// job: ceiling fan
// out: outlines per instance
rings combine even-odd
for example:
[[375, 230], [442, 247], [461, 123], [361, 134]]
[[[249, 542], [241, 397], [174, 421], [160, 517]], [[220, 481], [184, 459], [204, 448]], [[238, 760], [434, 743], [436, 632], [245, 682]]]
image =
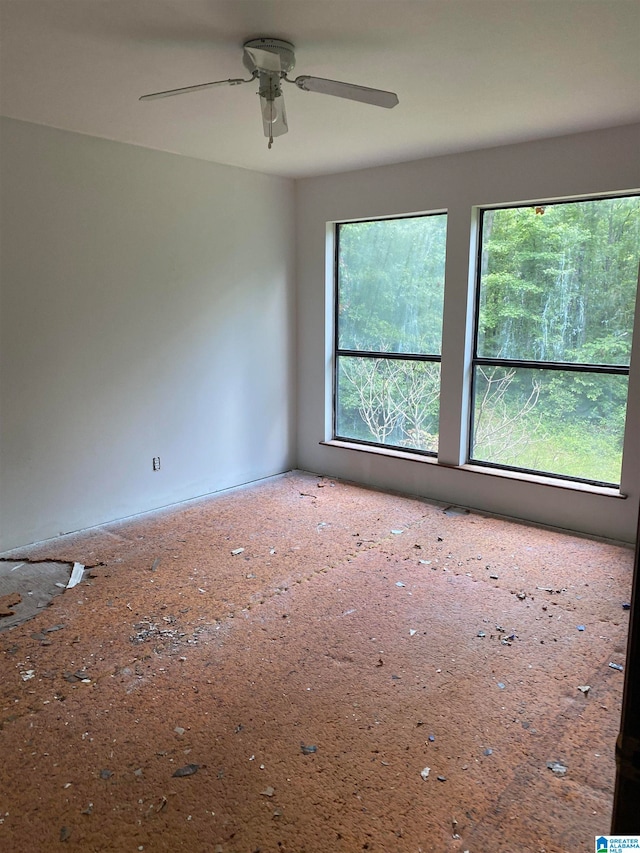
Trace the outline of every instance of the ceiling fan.
[[390, 109], [399, 103], [396, 93], [333, 80], [305, 75], [290, 79], [287, 75], [295, 65], [294, 46], [289, 42], [281, 39], [262, 37], [247, 41], [243, 46], [243, 63], [252, 75], [249, 79], [233, 78], [174, 89], [144, 95], [138, 100], [149, 100], [183, 94], [224, 85], [237, 85], [258, 80], [264, 135], [269, 139], [268, 148], [272, 146], [274, 136], [284, 135], [288, 130], [284, 101], [281, 85], [282, 81], [296, 85], [300, 90], [331, 95]]

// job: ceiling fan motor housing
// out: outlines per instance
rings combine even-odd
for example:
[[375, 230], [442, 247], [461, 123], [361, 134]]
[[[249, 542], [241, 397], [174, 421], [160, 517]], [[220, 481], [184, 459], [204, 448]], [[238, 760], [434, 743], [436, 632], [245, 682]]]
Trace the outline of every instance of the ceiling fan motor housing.
[[294, 46], [290, 42], [280, 39], [263, 37], [247, 41], [244, 45], [243, 63], [248, 70], [252, 73], [262, 70], [257, 68], [251, 57], [247, 52], [246, 48], [255, 48], [279, 55], [280, 61], [281, 73], [286, 74], [294, 68], [295, 62]]

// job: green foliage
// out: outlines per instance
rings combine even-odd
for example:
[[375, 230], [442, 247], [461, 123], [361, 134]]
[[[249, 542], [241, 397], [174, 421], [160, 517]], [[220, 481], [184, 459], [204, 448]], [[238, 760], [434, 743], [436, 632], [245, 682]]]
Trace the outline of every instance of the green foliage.
[[481, 367], [476, 369], [474, 419], [474, 459], [537, 471], [614, 484], [619, 482], [622, 456], [627, 376], [602, 375], [523, 368]]
[[485, 211], [483, 218], [483, 244], [478, 341], [478, 356], [548, 361], [628, 365], [637, 285], [640, 242], [640, 202], [635, 197]]
[[446, 214], [421, 217], [345, 224], [339, 227], [338, 288], [339, 305], [338, 330], [339, 347], [343, 349], [438, 355], [441, 349], [446, 229]]
[[[338, 280], [339, 313], [338, 318], [339, 348], [361, 351], [439, 355], [441, 349], [446, 231], [446, 214], [346, 224], [339, 227]], [[341, 357], [338, 372], [337, 433], [345, 437], [432, 452], [437, 450], [439, 406], [439, 363]]]
[[[487, 211], [484, 215], [478, 342], [478, 355], [486, 357], [624, 367], [629, 365], [640, 252], [640, 200], [636, 197]], [[599, 373], [516, 369], [500, 400], [491, 395], [486, 380], [476, 382], [474, 458], [552, 473], [614, 483], [619, 481], [628, 382], [626, 376]], [[528, 407], [532, 386], [536, 384], [535, 407]], [[487, 424], [493, 427], [488, 439]]]

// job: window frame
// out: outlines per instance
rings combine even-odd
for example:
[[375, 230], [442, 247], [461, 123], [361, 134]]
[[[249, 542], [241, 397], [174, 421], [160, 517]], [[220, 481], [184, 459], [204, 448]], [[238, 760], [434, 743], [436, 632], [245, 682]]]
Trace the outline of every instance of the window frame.
[[[636, 305], [632, 328], [633, 337], [629, 363], [624, 365], [509, 360], [502, 366], [598, 375], [622, 375], [628, 378], [625, 424], [623, 428], [620, 479], [618, 483], [501, 464], [473, 458], [470, 453], [474, 424], [476, 366], [492, 359], [477, 356], [477, 344], [482, 246], [482, 223], [485, 211], [640, 197], [640, 188], [627, 187], [606, 192], [538, 198], [534, 196], [479, 204], [469, 198], [464, 210], [461, 205], [434, 207], [428, 210], [326, 220], [325, 289], [325, 412], [323, 445], [383, 457], [393, 458], [496, 478], [624, 499], [628, 496], [638, 463], [633, 452], [629, 455], [630, 429], [630, 404], [637, 397], [638, 381], [636, 363], [640, 354], [640, 269], [636, 289]], [[443, 318], [440, 355], [342, 350], [338, 347], [339, 325], [339, 253], [340, 227], [351, 224], [397, 220], [441, 214], [447, 217]], [[385, 359], [431, 361], [441, 363], [437, 452], [343, 436], [337, 431], [339, 355]], [[451, 246], [459, 244], [462, 231], [468, 235], [469, 252], [451, 254]], [[464, 321], [456, 305], [463, 306]]]
[[[472, 453], [474, 441], [476, 386], [476, 367], [492, 367], [519, 368], [570, 373], [587, 373], [597, 375], [615, 375], [630, 376], [630, 365], [545, 361], [477, 356], [480, 310], [483, 239], [483, 226], [485, 213], [498, 210], [510, 210], [541, 206], [547, 206], [640, 197], [638, 193], [630, 192], [550, 200], [540, 200], [508, 204], [477, 206], [477, 239], [474, 278], [474, 295], [472, 301], [472, 321], [473, 325], [472, 348], [470, 363], [470, 376], [468, 385], [469, 399], [466, 450], [466, 464], [511, 472], [517, 474], [530, 475], [592, 486], [619, 489], [621, 484], [517, 466], [475, 458]], [[640, 297], [640, 283], [636, 291], [636, 304]], [[628, 391], [625, 412], [628, 406]], [[632, 324], [631, 334], [635, 331]]]
[[340, 284], [339, 273], [340, 241], [340, 229], [347, 225], [374, 222], [382, 222], [424, 218], [435, 216], [447, 216], [447, 210], [412, 213], [395, 216], [384, 216], [334, 222], [333, 271], [333, 334], [332, 349], [333, 353], [332, 376], [332, 440], [390, 451], [437, 459], [439, 452], [410, 447], [406, 447], [341, 435], [338, 431], [338, 384], [340, 357], [349, 357], [388, 360], [410, 361], [442, 364], [442, 354], [402, 353], [345, 349], [339, 347]]

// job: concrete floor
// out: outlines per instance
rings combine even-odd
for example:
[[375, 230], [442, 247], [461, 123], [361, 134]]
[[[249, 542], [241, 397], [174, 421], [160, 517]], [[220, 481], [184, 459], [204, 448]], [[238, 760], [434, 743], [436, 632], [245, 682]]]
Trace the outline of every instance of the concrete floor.
[[608, 665], [624, 663], [633, 554], [626, 548], [502, 521], [295, 472], [245, 489], [10, 553], [12, 559], [79, 561], [92, 567], [82, 584], [57, 596], [29, 622], [0, 631], [0, 849], [20, 853], [60, 849], [83, 851], [190, 851], [194, 853], [447, 853], [574, 853], [593, 850], [594, 836], [609, 832], [623, 674]]

